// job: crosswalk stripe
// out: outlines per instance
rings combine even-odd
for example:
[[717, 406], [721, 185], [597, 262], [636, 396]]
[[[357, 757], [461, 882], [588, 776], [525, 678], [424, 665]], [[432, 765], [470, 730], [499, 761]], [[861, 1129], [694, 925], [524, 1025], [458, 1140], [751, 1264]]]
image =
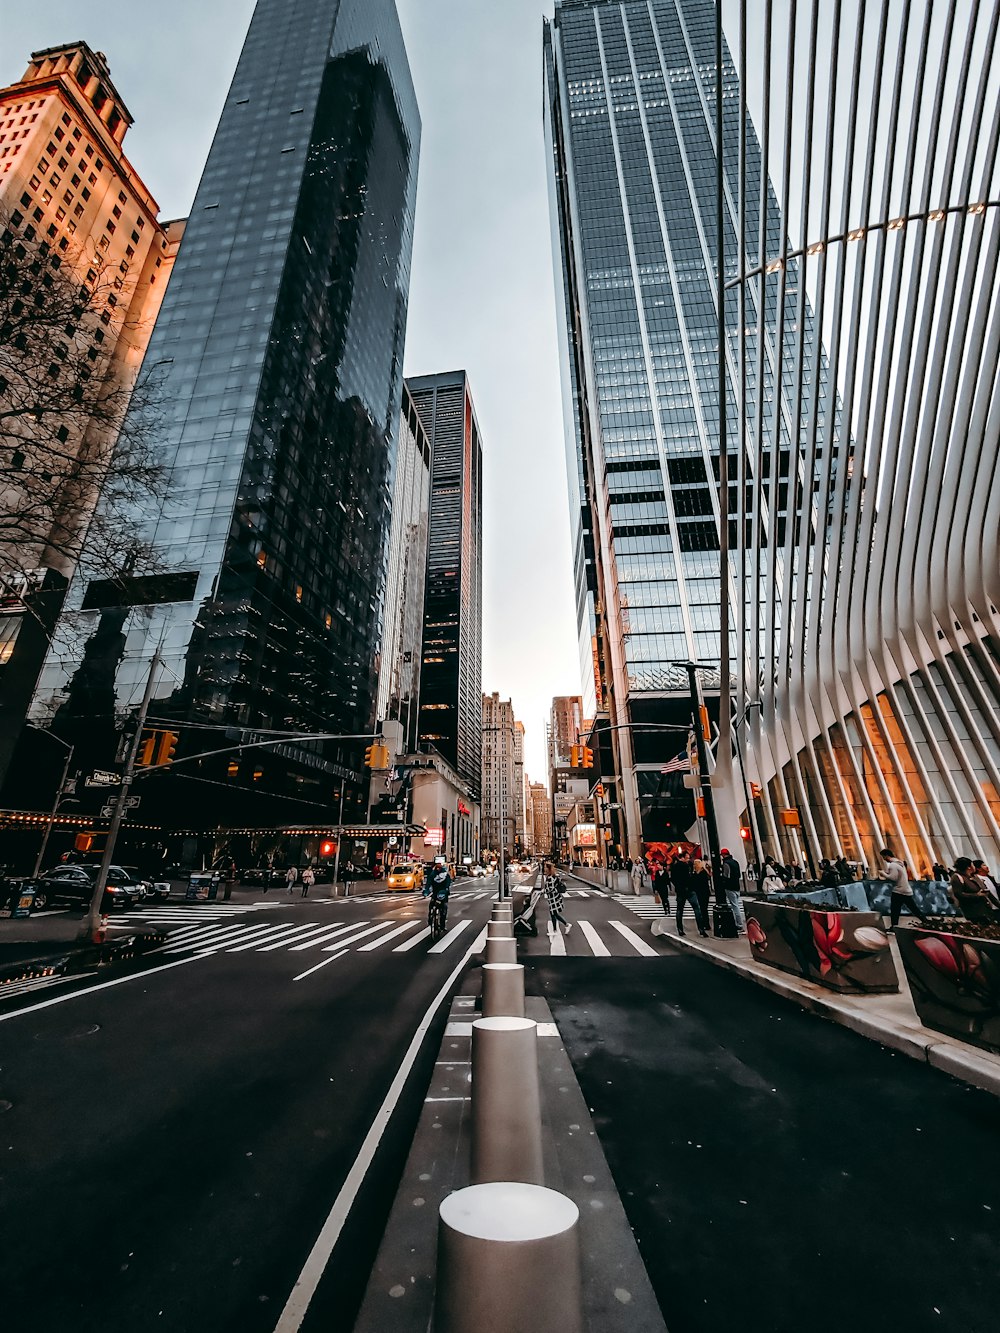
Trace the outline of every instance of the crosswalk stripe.
[[323, 932], [303, 942], [290, 945], [291, 952], [309, 949], [355, 929], [359, 923], [354, 922], [347, 924], [343, 924], [333, 929], [325, 928]]
[[389, 941], [407, 932], [415, 927], [418, 922], [412, 921], [403, 924], [391, 930], [386, 934], [361, 946], [358, 952], [372, 951], [380, 947]]
[[229, 952], [236, 952], [250, 949], [262, 942], [275, 928], [274, 922], [265, 925], [253, 926], [246, 925], [243, 929], [244, 933], [235, 937], [226, 943], [234, 946], [225, 950]]
[[298, 941], [322, 928], [319, 923], [306, 923], [272, 942], [266, 943], [256, 951], [265, 952], [286, 947], [294, 941]]
[[550, 954], [553, 956], [565, 956], [567, 952], [564, 936], [556, 926], [551, 932], [549, 937], [550, 941]]
[[345, 945], [354, 944], [357, 940], [365, 938], [385, 929], [389, 923], [382, 921], [359, 932], [353, 935], [349, 935], [324, 948], [323, 952], [331, 952]]
[[215, 947], [234, 938], [247, 930], [245, 923], [235, 926], [229, 926], [222, 928], [211, 928], [193, 933], [182, 941], [175, 940], [171, 937], [171, 942], [164, 948], [163, 952], [168, 953], [179, 952], [192, 947]]
[[659, 957], [659, 953], [633, 932], [630, 928], [612, 919], [609, 924], [618, 931], [635, 950], [642, 956]]
[[287, 925], [277, 927], [272, 923], [263, 928], [245, 936], [237, 946], [227, 951], [233, 953], [255, 949], [264, 943], [273, 941], [281, 937], [286, 936], [294, 931], [295, 927]]
[[431, 933], [430, 927], [426, 926], [415, 935], [401, 944], [394, 947], [393, 952], [404, 952], [413, 948], [422, 940], [428, 937]]
[[580, 920], [576, 923], [589, 944], [593, 955], [602, 957], [610, 955], [610, 951], [603, 941], [591, 922]]
[[79, 979], [79, 976], [60, 976], [56, 977], [38, 977], [16, 982], [7, 983], [0, 987], [0, 1001], [21, 994], [30, 992]]
[[445, 952], [466, 927], [472, 924], [471, 920], [466, 919], [459, 922], [437, 943], [428, 950], [428, 953], [436, 954]]
[[298, 982], [320, 969], [325, 967], [345, 954], [349, 951], [345, 949], [323, 960], [306, 971], [293, 978], [293, 982]]

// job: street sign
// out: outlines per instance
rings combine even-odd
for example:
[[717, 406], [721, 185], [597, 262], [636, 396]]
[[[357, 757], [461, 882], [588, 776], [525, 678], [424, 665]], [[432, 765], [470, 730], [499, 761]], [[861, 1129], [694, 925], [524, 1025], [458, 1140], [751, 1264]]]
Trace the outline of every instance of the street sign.
[[114, 807], [110, 805], [105, 805], [101, 807], [100, 816], [103, 819], [110, 819], [113, 815]]
[[139, 796], [128, 796], [125, 801], [125, 809], [135, 809], [139, 807], [141, 799]]
[[622, 803], [616, 802], [610, 802], [605, 805], [608, 810], [619, 810], [623, 808]]
[[121, 785], [121, 777], [117, 773], [96, 769], [92, 775], [85, 780], [85, 786], [90, 787], [105, 788]]

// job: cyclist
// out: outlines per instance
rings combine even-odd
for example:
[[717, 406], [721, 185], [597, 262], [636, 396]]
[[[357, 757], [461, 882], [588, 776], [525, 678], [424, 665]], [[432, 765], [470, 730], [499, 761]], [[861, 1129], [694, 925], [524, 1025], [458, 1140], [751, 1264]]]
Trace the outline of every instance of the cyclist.
[[433, 865], [425, 881], [422, 894], [430, 897], [428, 916], [428, 922], [435, 936], [443, 935], [446, 925], [448, 906], [452, 883], [444, 857], [436, 857]]

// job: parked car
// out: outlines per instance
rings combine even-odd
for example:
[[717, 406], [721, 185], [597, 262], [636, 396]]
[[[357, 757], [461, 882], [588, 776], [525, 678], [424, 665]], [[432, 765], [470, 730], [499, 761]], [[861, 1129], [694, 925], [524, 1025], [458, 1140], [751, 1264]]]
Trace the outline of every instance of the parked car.
[[[24, 884], [35, 889], [34, 907], [36, 912], [63, 902], [79, 907], [88, 907], [92, 898], [94, 885], [99, 868], [95, 865], [65, 864], [51, 869], [34, 879], [25, 880]], [[111, 865], [101, 908], [103, 913], [114, 907], [131, 907], [140, 897], [139, 883], [122, 867]]]
[[271, 887], [285, 883], [286, 872], [271, 866], [259, 866], [243, 870], [240, 877], [241, 884], [245, 886], [256, 886]]
[[424, 878], [424, 866], [417, 862], [399, 862], [391, 868], [386, 883], [387, 889], [391, 891], [412, 891], [423, 888]]
[[138, 887], [138, 900], [143, 903], [156, 901], [165, 902], [169, 900], [171, 889], [170, 882], [163, 880], [156, 880], [140, 875], [137, 867], [122, 867], [132, 877], [133, 883]]

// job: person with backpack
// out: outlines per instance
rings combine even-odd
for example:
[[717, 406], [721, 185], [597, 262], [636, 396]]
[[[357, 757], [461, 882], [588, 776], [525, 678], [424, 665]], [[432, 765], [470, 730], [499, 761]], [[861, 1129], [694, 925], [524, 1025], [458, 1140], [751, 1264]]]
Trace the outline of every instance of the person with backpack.
[[428, 923], [433, 931], [437, 928], [437, 934], [443, 934], [446, 928], [448, 907], [452, 883], [444, 857], [437, 857], [426, 878], [422, 892], [422, 896], [430, 898], [428, 910]]
[[746, 933], [745, 915], [739, 890], [741, 879], [741, 871], [738, 863], [727, 848], [722, 848], [720, 855], [720, 876], [727, 901], [733, 913], [739, 936]]

